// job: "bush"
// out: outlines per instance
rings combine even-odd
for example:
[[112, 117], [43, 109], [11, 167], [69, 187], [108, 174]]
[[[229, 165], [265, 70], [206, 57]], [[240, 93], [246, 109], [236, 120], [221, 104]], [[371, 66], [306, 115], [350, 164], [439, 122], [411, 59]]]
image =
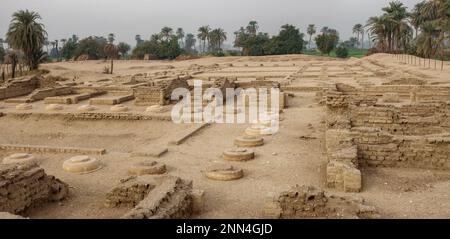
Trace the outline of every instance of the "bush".
[[90, 60], [91, 59], [96, 60], [101, 58], [105, 58], [106, 57], [103, 51], [104, 47], [107, 43], [106, 39], [102, 37], [97, 37], [93, 36], [95, 37], [90, 37], [83, 39], [79, 41], [77, 46], [73, 53], [73, 57], [77, 58], [82, 55], [88, 55]]
[[213, 55], [217, 57], [224, 57], [225, 55], [225, 54], [221, 49], [220, 51], [214, 52]]
[[347, 58], [349, 55], [348, 47], [347, 49], [346, 47], [341, 45], [342, 46], [337, 47], [336, 50], [336, 56], [339, 58]]
[[316, 44], [318, 48], [322, 54], [327, 54], [329, 55], [331, 51], [333, 51], [338, 43], [339, 39], [339, 36], [336, 30], [329, 30], [326, 32], [324, 32], [316, 37], [315, 40]]
[[146, 54], [153, 56], [158, 59], [174, 59], [179, 56], [183, 52], [180, 48], [178, 43], [177, 38], [173, 37], [164, 41], [157, 39], [152, 39], [148, 41], [144, 41], [134, 48], [132, 54], [134, 59], [143, 59]]

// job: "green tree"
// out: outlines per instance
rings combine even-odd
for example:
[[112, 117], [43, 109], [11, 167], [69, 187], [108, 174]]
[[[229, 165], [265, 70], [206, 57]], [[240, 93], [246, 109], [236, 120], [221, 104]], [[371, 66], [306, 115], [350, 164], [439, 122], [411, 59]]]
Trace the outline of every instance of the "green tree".
[[110, 33], [109, 35], [108, 33], [108, 43], [109, 43], [113, 44], [115, 40], [115, 34], [114, 33]]
[[42, 51], [42, 48], [44, 45], [47, 34], [42, 23], [36, 22], [41, 19], [40, 15], [38, 13], [26, 10], [21, 10], [14, 13], [12, 17], [13, 17], [6, 35], [6, 39], [9, 45], [14, 49], [20, 50], [24, 53], [25, 61], [31, 70], [37, 69], [42, 59], [43, 58], [39, 56]]
[[250, 21], [247, 27], [247, 32], [252, 35], [254, 36], [256, 35], [259, 28], [259, 26], [257, 22], [258, 21]]
[[128, 52], [130, 51], [131, 47], [130, 45], [124, 42], [120, 42], [117, 47], [121, 57], [123, 58], [126, 57]]
[[222, 50], [221, 47], [222, 43], [227, 39], [227, 35], [225, 31], [223, 29], [219, 28], [212, 30], [209, 34], [209, 41], [211, 45], [211, 49], [215, 52], [219, 52]]
[[209, 37], [209, 33], [211, 29], [208, 25], [204, 25], [206, 26], [201, 26], [198, 30], [198, 32], [197, 36], [199, 40], [200, 39], [203, 43], [203, 47], [202, 52], [206, 52], [206, 42]]
[[107, 43], [106, 39], [100, 37], [90, 36], [79, 41], [75, 52], [74, 53], [74, 57], [76, 58], [83, 54], [88, 55], [89, 59], [97, 59], [104, 58], [105, 56], [104, 51], [104, 47]]
[[311, 50], [311, 45], [312, 37], [316, 32], [316, 28], [314, 24], [309, 24], [307, 29], [307, 33], [309, 36], [309, 45], [308, 45]]
[[318, 48], [321, 52], [323, 54], [327, 54], [329, 55], [331, 51], [333, 51], [337, 45], [339, 41], [339, 35], [337, 31], [333, 29], [329, 29], [328, 26], [322, 33], [317, 36], [316, 35], [315, 41]]
[[136, 46], [143, 42], [142, 37], [141, 39], [141, 34], [140, 36], [139, 34], [135, 36], [136, 44]]
[[143, 41], [133, 49], [132, 53], [133, 57], [139, 59], [143, 59], [146, 54], [148, 54], [155, 58], [162, 59], [173, 59], [181, 54], [181, 50], [179, 46], [177, 37], [172, 34], [167, 40], [166, 37], [162, 37], [161, 34], [154, 34], [149, 41]]
[[169, 27], [166, 26], [161, 29], [160, 36], [166, 41], [168, 41], [173, 35], [173, 29]]
[[183, 28], [178, 28], [176, 32], [176, 35], [178, 40], [180, 44], [180, 47], [183, 47], [185, 34]]
[[299, 54], [302, 52], [304, 43], [303, 36], [304, 36], [296, 27], [292, 25], [287, 24], [282, 26], [278, 36], [274, 36], [266, 46], [264, 51], [268, 54], [278, 55], [285, 54]]
[[194, 35], [190, 33], [189, 32], [186, 36], [185, 42], [184, 45], [184, 49], [187, 53], [192, 54], [194, 54], [196, 52], [195, 49], [196, 39]]
[[362, 38], [362, 39], [360, 43], [361, 49], [363, 48], [364, 32], [364, 28], [362, 24], [356, 24], [355, 26], [354, 24], [353, 30], [352, 28], [353, 33], [357, 35], [358, 43], [360, 39], [360, 35]]
[[76, 50], [77, 50], [78, 44], [79, 43], [75, 42], [73, 38], [70, 38], [64, 45], [61, 50], [61, 54], [64, 59], [69, 60], [73, 58], [74, 58]]
[[336, 48], [336, 56], [339, 58], [347, 58], [349, 54], [347, 47], [343, 45], [341, 45]]

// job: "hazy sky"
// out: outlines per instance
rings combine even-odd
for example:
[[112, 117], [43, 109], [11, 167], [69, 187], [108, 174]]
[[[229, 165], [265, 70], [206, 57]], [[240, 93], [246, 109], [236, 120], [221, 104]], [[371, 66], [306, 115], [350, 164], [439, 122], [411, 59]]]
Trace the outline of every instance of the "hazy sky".
[[[148, 39], [152, 33], [156, 33], [164, 26], [169, 26], [173, 28], [182, 27], [186, 33], [190, 32], [195, 33], [200, 25], [209, 25], [214, 28], [222, 26], [228, 34], [229, 42], [234, 39], [233, 32], [245, 25], [251, 20], [258, 21], [261, 31], [276, 35], [280, 26], [287, 23], [295, 25], [305, 32], [307, 24], [316, 24], [319, 30], [323, 25], [335, 28], [340, 32], [342, 39], [350, 38], [352, 26], [357, 23], [365, 23], [369, 16], [379, 15], [381, 8], [391, 0], [176, 0], [36, 0], [1, 0], [0, 9], [0, 38], [5, 35], [13, 12], [20, 9], [27, 9], [39, 12], [46, 27], [50, 40], [67, 38], [76, 33], [80, 38], [92, 35], [106, 35], [111, 32], [116, 34], [117, 40], [135, 44], [134, 36], [139, 33], [144, 39]], [[401, 0], [411, 9], [419, 0]]]

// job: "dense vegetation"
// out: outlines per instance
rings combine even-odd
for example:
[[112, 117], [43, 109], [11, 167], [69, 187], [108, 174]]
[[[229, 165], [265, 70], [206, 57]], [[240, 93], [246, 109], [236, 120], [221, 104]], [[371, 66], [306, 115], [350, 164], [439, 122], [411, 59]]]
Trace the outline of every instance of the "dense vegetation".
[[266, 33], [257, 32], [259, 27], [256, 21], [250, 21], [246, 28], [242, 27], [237, 31], [235, 33], [235, 39], [234, 46], [237, 47], [242, 48], [242, 54], [255, 56], [262, 55], [298, 54], [302, 52], [304, 45], [303, 35], [295, 26], [287, 24], [282, 26], [278, 35], [271, 37]]
[[398, 1], [391, 2], [387, 7], [383, 8], [383, 14], [379, 16], [370, 17], [366, 25], [377, 50], [381, 52], [396, 53], [406, 53], [429, 58], [443, 57], [448, 47], [450, 27], [450, 0], [428, 0], [418, 3], [409, 13], [406, 6], [402, 3]]
[[279, 33], [273, 36], [259, 31], [259, 24], [255, 21], [251, 21], [245, 26], [234, 32], [234, 50], [224, 46], [228, 38], [227, 33], [221, 28], [214, 29], [207, 25], [199, 27], [197, 34], [184, 32], [182, 28], [173, 29], [169, 27], [162, 28], [160, 32], [152, 35], [148, 40], [144, 39], [139, 35], [135, 35], [136, 45], [132, 50], [130, 45], [124, 42], [115, 43], [116, 36], [112, 33], [105, 37], [101, 36], [90, 36], [80, 40], [76, 34], [64, 39], [49, 41], [43, 24], [38, 21], [42, 19], [38, 13], [30, 11], [17, 11], [13, 15], [5, 40], [0, 39], [0, 63], [10, 64], [13, 76], [16, 66], [25, 67], [30, 70], [38, 69], [39, 64], [47, 60], [98, 59], [115, 59], [119, 58], [126, 59], [174, 59], [181, 55], [213, 55], [217, 56], [232, 55], [245, 55], [252, 56], [290, 54], [296, 54], [300, 53], [344, 58], [349, 57], [362, 57], [368, 52], [406, 53], [422, 57], [448, 59], [450, 54], [448, 49], [450, 32], [450, 0], [423, 0], [409, 11], [405, 5], [399, 1], [393, 1], [387, 6], [382, 9], [382, 15], [369, 18], [366, 24], [355, 24], [352, 29], [354, 36], [347, 40], [341, 41], [337, 30], [324, 27], [317, 33], [315, 24], [308, 24], [306, 31], [308, 39], [304, 40], [305, 35], [295, 26], [288, 24], [281, 26]]

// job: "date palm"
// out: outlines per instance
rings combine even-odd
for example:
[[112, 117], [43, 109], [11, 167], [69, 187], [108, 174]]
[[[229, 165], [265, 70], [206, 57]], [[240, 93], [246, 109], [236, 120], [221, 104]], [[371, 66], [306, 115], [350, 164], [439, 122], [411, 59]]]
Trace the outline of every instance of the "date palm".
[[255, 36], [259, 28], [257, 21], [250, 21], [246, 29], [249, 34]]
[[112, 44], [114, 43], [115, 39], [115, 34], [114, 33], [110, 33], [109, 35], [108, 33], [108, 42]]
[[137, 34], [135, 37], [136, 42], [136, 46], [143, 42], [142, 37], [141, 39], [141, 35]]
[[195, 51], [195, 47], [196, 41], [195, 36], [192, 34], [190, 33], [186, 35], [186, 39], [184, 45], [186, 51], [191, 52]]
[[178, 28], [176, 32], [176, 35], [180, 45], [181, 48], [183, 45], [185, 34], [183, 29], [182, 28]]
[[312, 37], [316, 32], [316, 28], [314, 24], [309, 24], [307, 29], [307, 33], [309, 36], [309, 47], [311, 50], [311, 45]]
[[161, 34], [160, 32], [162, 38], [166, 41], [168, 41], [173, 33], [173, 29], [169, 27], [165, 26], [167, 27], [163, 27], [161, 30]]
[[203, 47], [202, 52], [205, 52], [206, 48], [206, 42], [209, 37], [209, 33], [211, 29], [208, 25], [204, 25], [206, 26], [201, 26], [198, 30], [199, 34], [198, 32], [197, 36], [203, 43]]
[[214, 50], [218, 51], [221, 50], [221, 46], [223, 42], [227, 39], [227, 35], [225, 31], [223, 29], [219, 28], [212, 30], [209, 35], [210, 42]]
[[31, 70], [37, 69], [39, 65], [39, 60], [41, 59], [35, 57], [41, 50], [44, 45], [47, 34], [44, 28], [44, 24], [37, 22], [42, 18], [39, 14], [35, 12], [26, 10], [21, 10], [14, 13], [7, 33], [6, 34], [6, 39], [10, 46], [14, 49], [21, 50], [24, 54], [25, 61]]
[[363, 28], [362, 24], [357, 24], [353, 26], [352, 32], [357, 35], [358, 43], [360, 39], [360, 35]]

